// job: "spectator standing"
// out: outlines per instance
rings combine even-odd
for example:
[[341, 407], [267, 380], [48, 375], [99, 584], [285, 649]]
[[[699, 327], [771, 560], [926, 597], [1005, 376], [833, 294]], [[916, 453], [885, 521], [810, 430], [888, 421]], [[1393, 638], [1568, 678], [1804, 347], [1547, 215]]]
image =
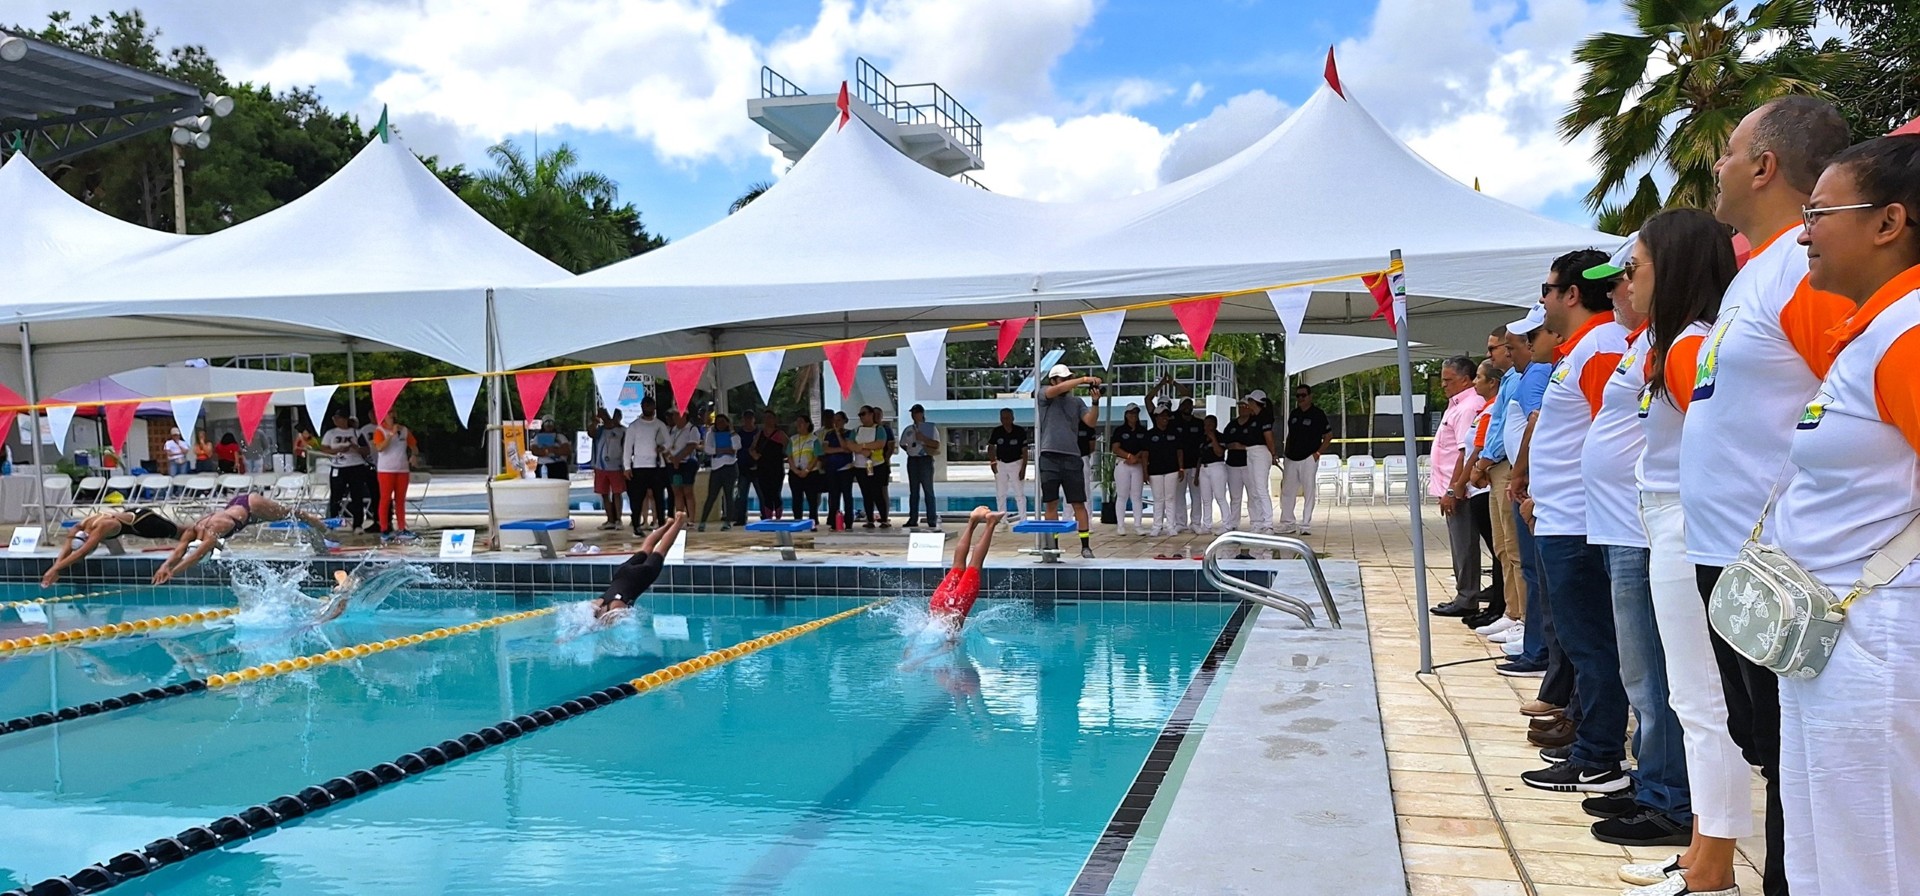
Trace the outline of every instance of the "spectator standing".
[[[1058, 519], [1060, 501], [1063, 495], [1074, 514], [1083, 558], [1093, 558], [1090, 542], [1091, 528], [1085, 479], [1085, 466], [1081, 459], [1079, 437], [1081, 426], [1090, 427], [1097, 417], [1097, 403], [1100, 397], [1100, 378], [1093, 376], [1074, 377], [1066, 365], [1055, 365], [1050, 371], [1037, 399], [1037, 440], [1040, 497], [1048, 520]], [[1092, 405], [1075, 394], [1074, 390], [1083, 385], [1091, 387]]]
[[[355, 469], [363, 481], [366, 509], [366, 513], [370, 516], [375, 513], [378, 483], [372, 443], [372, 437], [375, 426], [370, 422], [364, 425], [355, 417], [350, 417], [349, 422], [356, 434], [356, 444], [361, 456], [366, 462]], [[378, 533], [377, 522], [369, 522], [362, 532], [367, 533]]]
[[309, 448], [315, 441], [317, 437], [310, 427], [302, 427], [297, 430], [292, 449], [296, 469], [303, 473], [311, 472], [312, 466], [309, 462]]
[[689, 417], [669, 408], [665, 416], [668, 429], [668, 461], [670, 500], [667, 511], [670, 517], [677, 512], [690, 515], [694, 507], [694, 485], [700, 468], [699, 453], [703, 444], [702, 435]]
[[378, 487], [378, 502], [376, 524], [384, 540], [412, 537], [406, 526], [406, 496], [410, 481], [410, 471], [418, 459], [418, 444], [410, 428], [400, 425], [391, 409], [387, 416], [378, 423], [372, 435], [372, 442]]
[[863, 528], [875, 529], [876, 513], [881, 527], [888, 528], [886, 498], [882, 477], [885, 473], [884, 450], [891, 441], [891, 434], [885, 430], [880, 422], [879, 409], [864, 405], [858, 412], [860, 425], [853, 438], [855, 476], [860, 488], [864, 517]]
[[730, 418], [724, 414], [718, 414], [704, 440], [704, 449], [710, 460], [710, 469], [707, 494], [700, 513], [698, 530], [704, 532], [716, 500], [722, 505], [722, 531], [731, 530], [732, 524], [728, 513], [738, 473], [737, 457], [738, 451], [737, 435], [732, 431]]
[[735, 526], [745, 526], [747, 522], [747, 509], [750, 496], [755, 488], [756, 467], [752, 450], [759, 435], [759, 416], [753, 411], [746, 411], [742, 416], [740, 425], [736, 429], [739, 440], [736, 464], [738, 468], [735, 491], [731, 507], [732, 521]]
[[[1467, 617], [1465, 621], [1474, 626], [1477, 633], [1491, 637], [1522, 625], [1528, 594], [1522, 569], [1512, 505], [1506, 493], [1511, 467], [1504, 439], [1506, 412], [1521, 377], [1520, 371], [1527, 362], [1524, 338], [1510, 333], [1504, 324], [1490, 334], [1487, 341], [1488, 361], [1499, 371], [1498, 389], [1485, 410], [1488, 418], [1483, 445], [1475, 452], [1469, 476], [1469, 485], [1488, 488], [1495, 553], [1506, 605], [1504, 614], [1499, 617]], [[1504, 644], [1520, 640], [1520, 636], [1505, 635]]]
[[607, 518], [598, 528], [603, 531], [617, 529], [621, 522], [621, 500], [628, 487], [624, 461], [626, 428], [621, 419], [622, 413], [617, 409], [609, 415], [605, 408], [596, 411], [596, 424], [593, 437], [594, 490], [603, 503]]
[[1182, 462], [1181, 451], [1184, 435], [1174, 423], [1171, 407], [1163, 401], [1154, 408], [1152, 421], [1154, 425], [1147, 436], [1147, 473], [1151, 484], [1154, 504], [1154, 527], [1149, 534], [1158, 537], [1178, 534], [1177, 520], [1179, 503], [1185, 499], [1180, 476]]
[[196, 429], [194, 445], [194, 465], [193, 472], [202, 473], [212, 473], [217, 471], [214, 456], [214, 446], [205, 433], [204, 429]]
[[[1280, 530], [1285, 534], [1310, 535], [1318, 490], [1317, 483], [1319, 458], [1331, 443], [1331, 426], [1327, 414], [1315, 405], [1311, 388], [1302, 384], [1294, 389], [1294, 407], [1289, 415], [1285, 438], [1285, 462], [1282, 473]], [[1296, 523], [1294, 507], [1296, 497], [1305, 504]], [[1413, 458], [1409, 458], [1409, 476], [1411, 472]], [[1465, 379], [1470, 383], [1471, 373]]]
[[995, 477], [995, 512], [1007, 510], [1009, 495], [1013, 500], [1012, 510], [1007, 519], [1011, 522], [1017, 522], [1028, 516], [1030, 507], [1024, 488], [1024, 479], [1031, 436], [1028, 430], [1015, 424], [1012, 408], [1002, 408], [999, 413], [1000, 423], [990, 434], [990, 469]]
[[1278, 454], [1274, 429], [1274, 415], [1266, 394], [1261, 390], [1254, 390], [1242, 398], [1241, 405], [1250, 411], [1252, 418], [1246, 434], [1251, 440], [1246, 444], [1247, 462], [1243, 476], [1250, 528], [1265, 535], [1273, 533], [1273, 502], [1270, 473], [1277, 463]]
[[[1466, 499], [1465, 489], [1455, 481], [1461, 449], [1470, 442], [1472, 425], [1485, 403], [1473, 388], [1474, 366], [1466, 356], [1454, 356], [1444, 362], [1441, 369], [1441, 385], [1448, 402], [1432, 444], [1429, 494], [1439, 500], [1440, 510], [1447, 523], [1455, 580], [1455, 594], [1451, 600], [1429, 609], [1436, 616], [1464, 617], [1476, 612], [1480, 591], [1481, 560], [1475, 523]], [[1292, 484], [1291, 453], [1288, 473], [1282, 487]]]
[[1083, 469], [1083, 479], [1090, 506], [1092, 499], [1096, 494], [1094, 468], [1097, 455], [1098, 430], [1083, 420], [1077, 428], [1077, 442]]
[[1261, 425], [1255, 416], [1256, 403], [1244, 398], [1236, 404], [1236, 415], [1221, 431], [1219, 437], [1223, 450], [1228, 497], [1228, 510], [1220, 522], [1226, 530], [1239, 529], [1243, 502], [1248, 504], [1251, 517], [1252, 467], [1250, 463], [1250, 447], [1262, 439]]
[[169, 475], [176, 477], [183, 476], [190, 471], [189, 461], [192, 451], [192, 445], [184, 439], [180, 429], [171, 428], [170, 437], [163, 443], [163, 452], [168, 463]]
[[936, 531], [940, 528], [935, 492], [933, 485], [936, 457], [942, 446], [937, 427], [926, 420], [924, 407], [916, 403], [909, 411], [911, 422], [902, 428], [899, 443], [907, 458], [907, 470], [909, 482], [909, 518], [906, 526], [910, 529], [919, 526], [921, 500], [925, 499], [927, 527]]
[[780, 430], [773, 414], [769, 411], [761, 419], [762, 426], [750, 450], [755, 464], [756, 491], [760, 506], [760, 519], [779, 519], [783, 517], [781, 502], [781, 488], [786, 476], [786, 435]]
[[360, 445], [359, 434], [346, 414], [334, 414], [332, 425], [311, 448], [330, 458], [328, 514], [330, 518], [351, 518], [353, 529], [358, 530], [366, 524], [367, 504], [371, 494], [363, 474], [367, 466], [367, 459]]
[[1224, 445], [1216, 416], [1209, 414], [1204, 417], [1202, 437], [1197, 449], [1200, 454], [1200, 467], [1201, 502], [1197, 525], [1200, 532], [1226, 532], [1229, 509], [1237, 510], [1237, 505], [1230, 501]]
[[[1109, 440], [1115, 458], [1114, 481], [1114, 494], [1118, 535], [1143, 535], [1147, 532], [1143, 521], [1145, 476], [1149, 437], [1147, 428], [1141, 425], [1139, 406], [1129, 405], [1123, 413], [1123, 423], [1112, 430]], [[1126, 514], [1130, 511], [1132, 516], [1132, 529], [1129, 533]]]
[[533, 447], [537, 460], [537, 476], [541, 478], [566, 480], [570, 477], [573, 446], [571, 440], [561, 431], [552, 418], [541, 420], [541, 430], [534, 438]]
[[224, 474], [243, 473], [247, 471], [241, 447], [232, 433], [225, 433], [214, 450], [217, 472]]
[[633, 535], [645, 535], [650, 510], [655, 525], [665, 525], [663, 493], [669, 480], [666, 462], [668, 443], [668, 427], [656, 416], [655, 401], [651, 396], [643, 398], [641, 416], [627, 425], [625, 433], [622, 462], [627, 471], [629, 500]]
[[824, 479], [820, 459], [821, 441], [811, 421], [804, 414], [795, 417], [793, 433], [789, 436], [787, 466], [792, 495], [791, 499], [792, 519], [806, 518], [819, 525], [819, 508]]
[[851, 528], [853, 516], [853, 483], [851, 439], [845, 431], [845, 414], [829, 410], [823, 412], [823, 430], [820, 436], [822, 465], [826, 479], [828, 527], [836, 531]]

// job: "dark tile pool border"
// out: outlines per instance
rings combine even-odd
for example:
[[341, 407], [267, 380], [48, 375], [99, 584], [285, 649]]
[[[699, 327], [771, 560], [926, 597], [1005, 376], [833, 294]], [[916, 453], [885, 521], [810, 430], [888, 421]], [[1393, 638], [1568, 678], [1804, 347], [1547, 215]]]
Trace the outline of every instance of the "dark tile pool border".
[[1088, 856], [1069, 891], [1067, 896], [1106, 896], [1131, 844], [1159, 793], [1198, 710], [1215, 680], [1220, 664], [1237, 639], [1253, 604], [1242, 600], [1228, 619], [1161, 731], [1141, 769]]

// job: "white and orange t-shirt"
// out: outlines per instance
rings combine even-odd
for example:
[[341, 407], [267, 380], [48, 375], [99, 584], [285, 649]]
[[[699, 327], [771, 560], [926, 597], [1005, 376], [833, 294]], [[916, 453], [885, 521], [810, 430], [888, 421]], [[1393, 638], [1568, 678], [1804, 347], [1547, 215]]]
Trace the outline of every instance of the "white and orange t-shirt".
[[1529, 446], [1530, 491], [1535, 503], [1535, 536], [1582, 536], [1587, 534], [1586, 489], [1581, 470], [1585, 438], [1595, 416], [1601, 409], [1604, 386], [1626, 352], [1628, 331], [1607, 311], [1594, 316], [1569, 336], [1560, 349], [1542, 401]]
[[[1892, 540], [1920, 513], [1920, 269], [1919, 265], [1898, 275], [1833, 331], [1835, 352], [1829, 372], [1793, 431], [1790, 454], [1795, 470], [1769, 524], [1778, 547], [1823, 583], [1843, 594], [1858, 580], [1866, 560]], [[1920, 587], [1920, 563], [1912, 563], [1889, 584]]]
[[1805, 248], [1796, 243], [1801, 226], [1794, 225], [1758, 245], [1727, 289], [1716, 324], [1701, 346], [1691, 401], [1682, 430], [1679, 491], [1686, 518], [1689, 560], [1700, 566], [1723, 567], [1735, 559], [1784, 471], [1793, 428], [1830, 363], [1828, 330], [1853, 312], [1853, 304], [1844, 298], [1812, 289], [1806, 282], [1808, 267]]
[[1610, 373], [1602, 389], [1601, 405], [1586, 433], [1580, 458], [1580, 472], [1586, 488], [1586, 533], [1589, 544], [1644, 548], [1649, 544], [1638, 513], [1638, 489], [1631, 473], [1645, 443], [1639, 420], [1640, 399], [1649, 375], [1651, 342], [1648, 328], [1643, 326], [1629, 334], [1626, 350]]
[[[1485, 449], [1491, 430], [1492, 416], [1496, 398], [1488, 398], [1473, 421], [1471, 442], [1466, 455], [1467, 459], [1479, 457], [1481, 452]], [[1469, 498], [1490, 492], [1490, 488], [1473, 485], [1469, 479], [1467, 494]]]
[[1641, 394], [1639, 415], [1646, 445], [1635, 467], [1638, 490], [1648, 493], [1674, 494], [1680, 490], [1680, 447], [1683, 422], [1692, 397], [1700, 347], [1713, 326], [1710, 322], [1696, 321], [1685, 329], [1670, 347], [1662, 365], [1664, 394], [1656, 399], [1648, 388]]

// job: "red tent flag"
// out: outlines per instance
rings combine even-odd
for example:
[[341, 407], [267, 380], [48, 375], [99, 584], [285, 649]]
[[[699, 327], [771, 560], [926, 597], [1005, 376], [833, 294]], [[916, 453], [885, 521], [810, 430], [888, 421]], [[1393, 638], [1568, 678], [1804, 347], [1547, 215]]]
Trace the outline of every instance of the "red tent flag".
[[1327, 54], [1324, 72], [1324, 76], [1327, 83], [1336, 94], [1345, 99], [1344, 90], [1339, 77], [1335, 60], [1334, 49], [1330, 46]]
[[131, 429], [138, 403], [129, 401], [105, 405], [109, 442], [124, 458], [125, 452], [125, 444]]
[[272, 398], [272, 392], [241, 393], [235, 397], [237, 416], [244, 443], [251, 444]]
[[690, 400], [709, 362], [709, 358], [704, 357], [667, 361], [666, 368], [676, 408], [682, 415], [686, 413]]
[[1920, 134], [1920, 117], [1892, 131], [1890, 135], [1899, 135]]
[[1393, 314], [1393, 298], [1387, 271], [1362, 275], [1361, 280], [1376, 302], [1376, 310], [1369, 319], [1385, 319], [1392, 330], [1397, 331], [1397, 323]]
[[376, 423], [386, 418], [403, 388], [410, 382], [410, 378], [375, 379], [371, 384], [372, 403], [375, 415], [374, 419]]
[[860, 359], [864, 352], [868, 340], [861, 339], [827, 344], [821, 347], [839, 384], [843, 402], [850, 398]]
[[1173, 304], [1170, 309], [1181, 325], [1197, 358], [1204, 358], [1207, 343], [1214, 328], [1222, 299], [1218, 296]]
[[533, 370], [515, 374], [516, 386], [523, 408], [525, 419], [531, 420], [537, 417], [552, 382], [556, 375], [556, 370]]
[[1031, 316], [997, 321], [995, 323], [998, 328], [997, 347], [997, 358], [999, 363], [1004, 363], [1017, 342], [1022, 331], [1028, 322], [1032, 320]]
[[850, 100], [847, 82], [843, 80], [835, 103], [839, 113], [836, 129], [843, 128], [850, 119]]

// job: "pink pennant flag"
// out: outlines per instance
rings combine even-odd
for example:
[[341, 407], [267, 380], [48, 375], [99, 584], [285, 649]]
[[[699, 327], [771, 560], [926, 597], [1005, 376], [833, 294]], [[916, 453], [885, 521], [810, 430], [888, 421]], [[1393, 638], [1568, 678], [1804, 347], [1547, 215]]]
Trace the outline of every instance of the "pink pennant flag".
[[531, 420], [536, 418], [557, 372], [552, 370], [523, 371], [515, 375], [516, 387], [522, 403], [525, 419]]
[[138, 406], [138, 402], [119, 402], [105, 405], [109, 442], [124, 458], [126, 448], [126, 443]]
[[1214, 328], [1221, 303], [1220, 296], [1173, 304], [1171, 310], [1186, 334], [1197, 357], [1204, 358], [1207, 342]]
[[19, 411], [7, 410], [0, 413], [0, 435], [11, 431], [16, 419], [19, 415]]
[[272, 392], [241, 393], [235, 397], [237, 417], [243, 438], [243, 443], [251, 444], [272, 398]]
[[1013, 319], [1002, 320], [995, 322], [998, 328], [997, 347], [998, 363], [1005, 363], [1006, 359], [1017, 342], [1022, 331], [1028, 322], [1032, 320], [1031, 316]]
[[699, 381], [703, 375], [710, 359], [703, 357], [666, 361], [666, 370], [677, 410], [683, 415], [687, 412], [689, 403]]
[[867, 340], [861, 339], [825, 344], [822, 348], [840, 385], [843, 403], [849, 398], [852, 390], [860, 359], [867, 344]]
[[850, 118], [850, 100], [847, 82], [842, 81], [836, 101], [836, 107], [838, 111], [836, 130], [844, 127]]
[[372, 402], [375, 415], [374, 419], [376, 423], [386, 418], [403, 388], [410, 382], [410, 378], [375, 379], [371, 384]]

